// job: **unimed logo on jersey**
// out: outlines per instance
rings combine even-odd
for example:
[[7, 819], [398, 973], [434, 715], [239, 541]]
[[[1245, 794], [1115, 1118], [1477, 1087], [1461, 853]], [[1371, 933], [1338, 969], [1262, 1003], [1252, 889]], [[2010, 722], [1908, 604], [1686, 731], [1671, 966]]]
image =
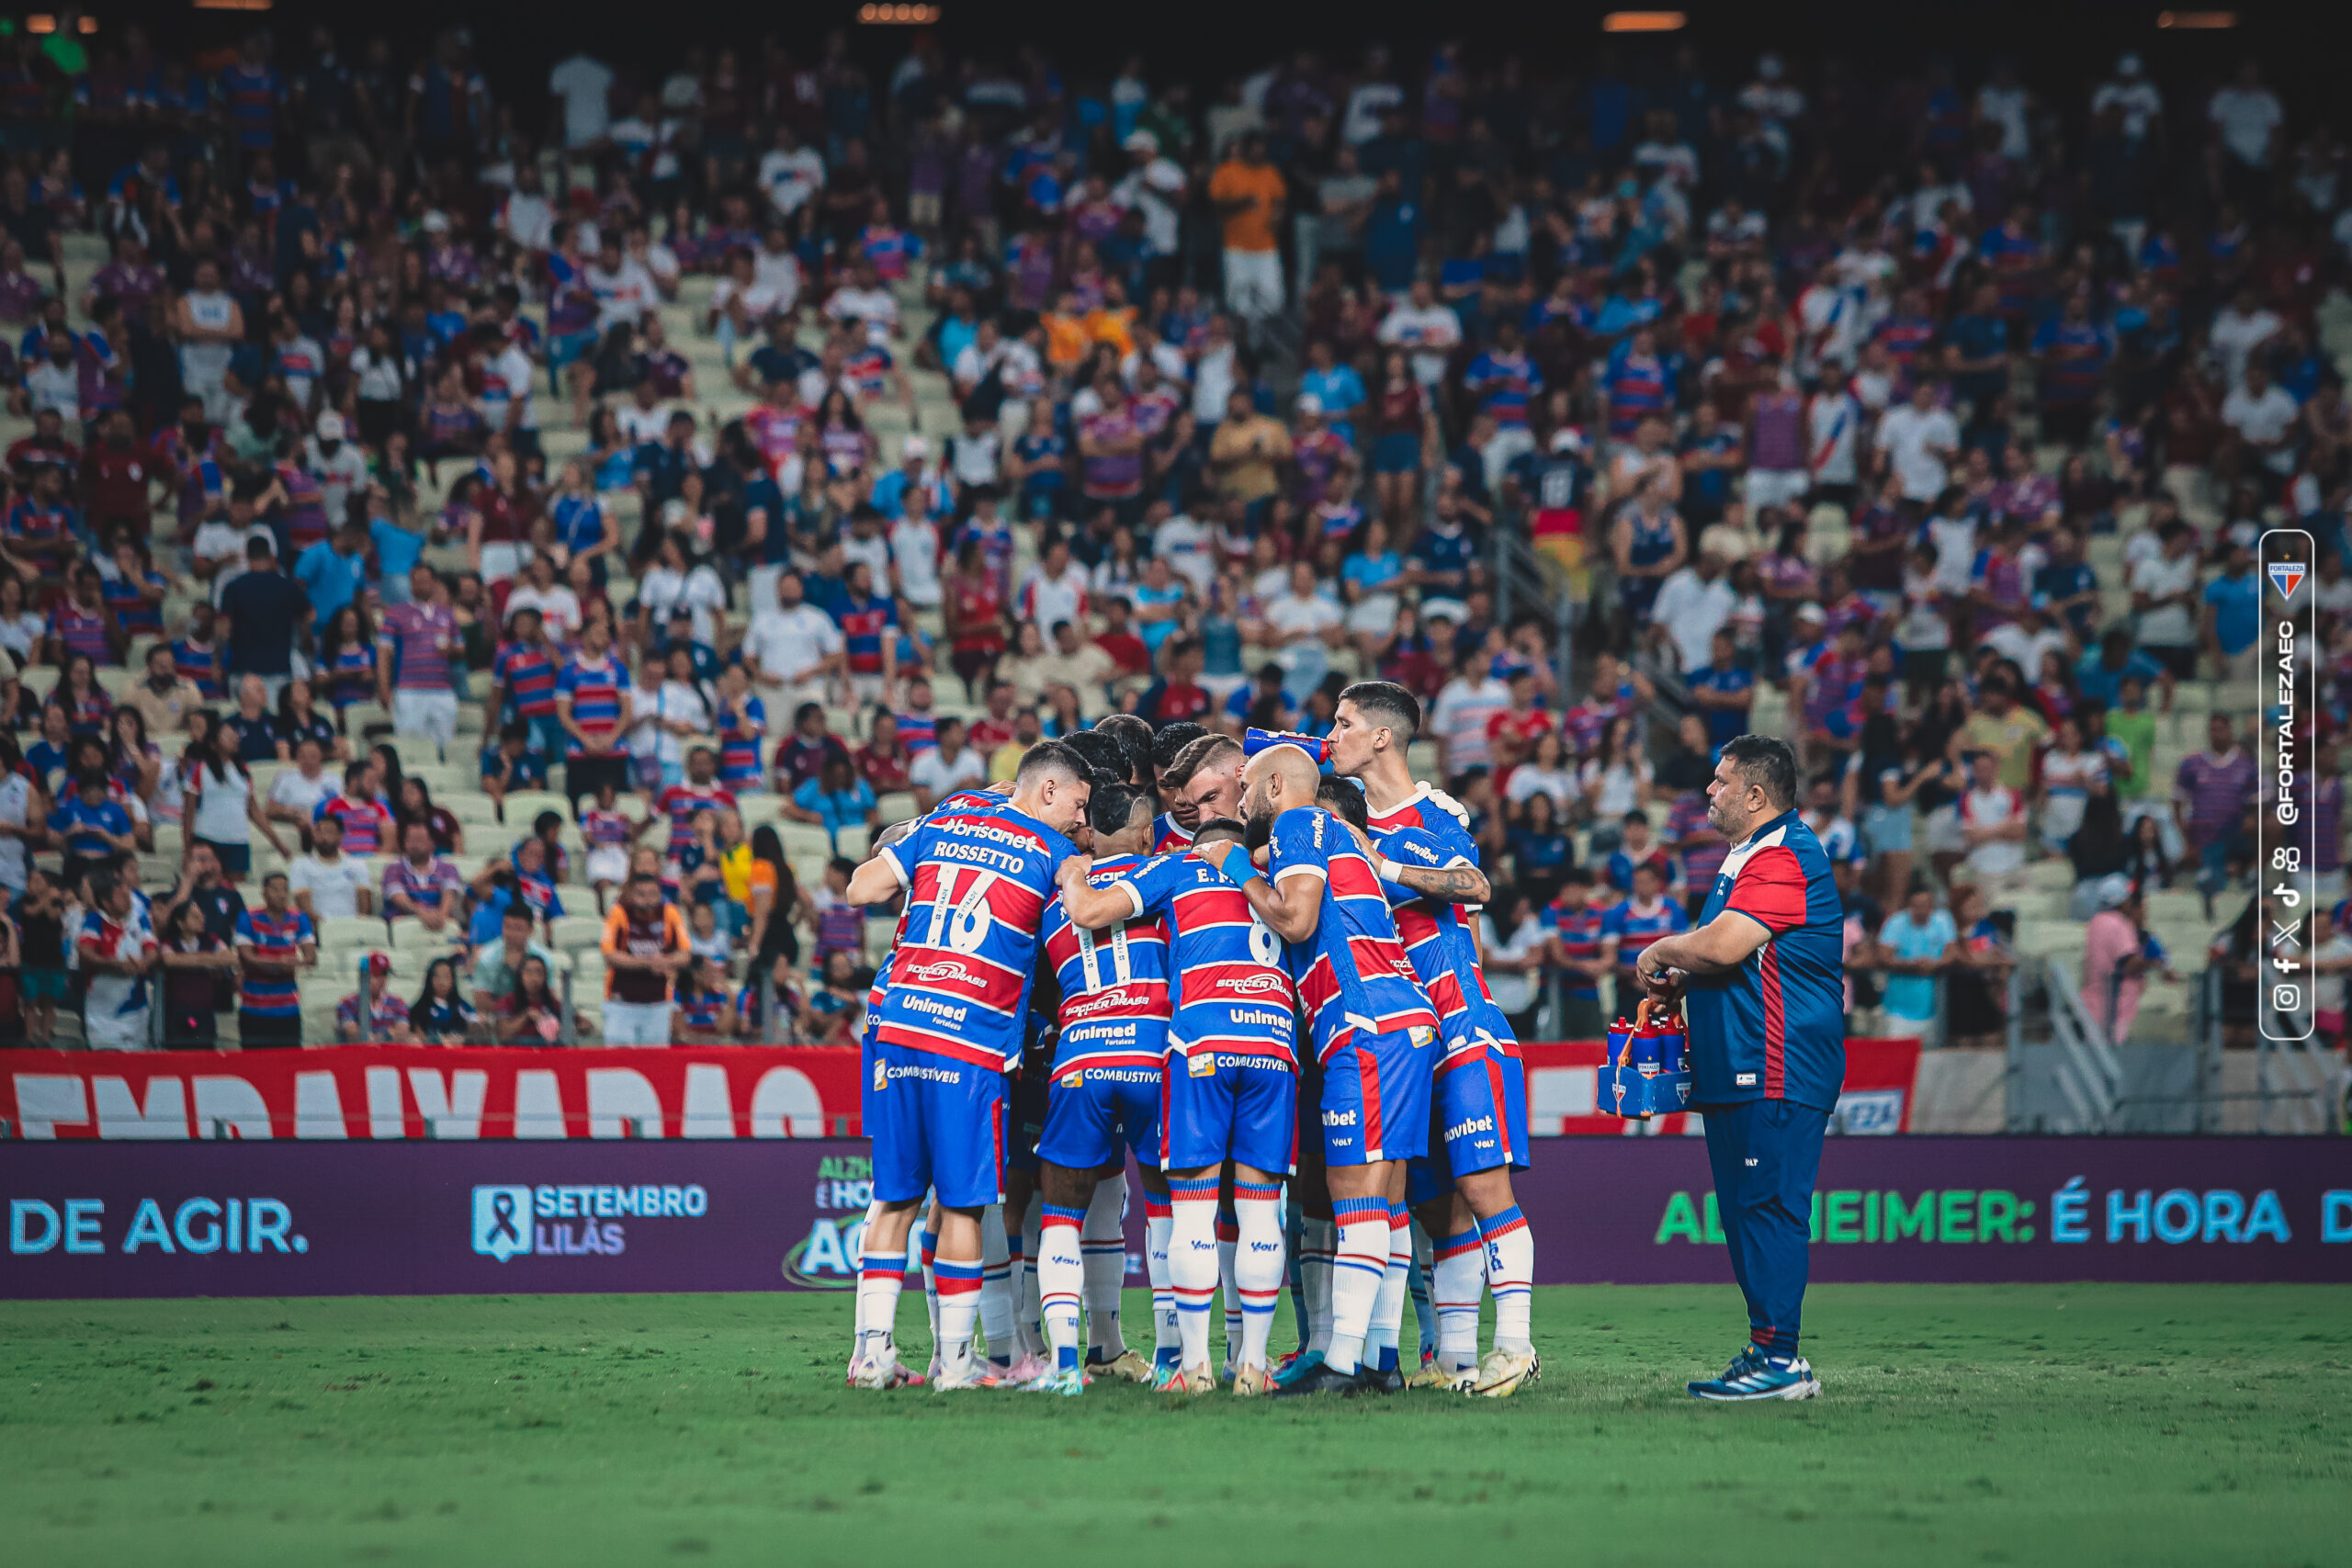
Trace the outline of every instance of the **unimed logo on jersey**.
[[471, 1250], [503, 1263], [518, 1256], [618, 1256], [627, 1248], [626, 1219], [700, 1218], [708, 1212], [708, 1192], [701, 1185], [481, 1185], [471, 1189]]

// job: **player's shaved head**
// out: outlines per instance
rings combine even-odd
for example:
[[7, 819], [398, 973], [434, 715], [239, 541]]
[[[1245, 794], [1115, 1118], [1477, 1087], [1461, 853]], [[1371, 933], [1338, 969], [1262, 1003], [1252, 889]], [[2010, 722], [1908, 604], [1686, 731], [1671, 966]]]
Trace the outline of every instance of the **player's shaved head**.
[[1314, 806], [1321, 780], [1319, 766], [1304, 750], [1295, 745], [1282, 744], [1270, 747], [1247, 761], [1243, 780], [1242, 816], [1253, 840], [1271, 832], [1274, 820], [1285, 810]]

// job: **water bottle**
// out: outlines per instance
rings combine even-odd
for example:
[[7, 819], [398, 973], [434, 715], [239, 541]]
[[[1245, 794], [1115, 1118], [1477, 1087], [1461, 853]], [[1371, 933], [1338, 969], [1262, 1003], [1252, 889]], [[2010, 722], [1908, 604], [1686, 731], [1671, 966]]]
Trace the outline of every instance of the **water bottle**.
[[1300, 748], [1319, 765], [1329, 761], [1329, 743], [1327, 739], [1297, 733], [1249, 728], [1245, 732], [1243, 743], [1246, 757], [1254, 757], [1274, 746], [1290, 745]]

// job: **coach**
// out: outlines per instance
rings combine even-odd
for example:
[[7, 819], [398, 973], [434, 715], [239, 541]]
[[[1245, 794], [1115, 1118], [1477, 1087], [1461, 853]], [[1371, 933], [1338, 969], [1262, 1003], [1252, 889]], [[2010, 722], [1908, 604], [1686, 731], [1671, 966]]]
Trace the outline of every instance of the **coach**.
[[1797, 811], [1797, 768], [1791, 747], [1778, 739], [1746, 734], [1724, 745], [1710, 789], [1709, 821], [1732, 845], [1693, 931], [1652, 942], [1639, 957], [1637, 973], [1652, 998], [1686, 997], [1694, 1110], [1702, 1112], [1716, 1196], [1734, 1272], [1747, 1302], [1751, 1341], [1719, 1377], [1688, 1384], [1694, 1397], [1717, 1401], [1814, 1398], [1821, 1387], [1799, 1350], [1812, 1197], [1826, 1127], [1844, 1078], [1842, 906], [1826, 853]]

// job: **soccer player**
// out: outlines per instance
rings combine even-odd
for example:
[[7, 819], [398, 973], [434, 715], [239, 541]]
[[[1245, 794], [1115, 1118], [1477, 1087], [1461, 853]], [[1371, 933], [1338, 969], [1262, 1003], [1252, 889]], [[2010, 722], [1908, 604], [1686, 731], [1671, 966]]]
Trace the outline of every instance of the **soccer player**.
[[[1091, 891], [1141, 869], [1152, 818], [1150, 796], [1124, 784], [1097, 782], [1089, 801], [1096, 859], [1080, 856], [1063, 863], [1060, 891], [1044, 911], [1044, 942], [1059, 986], [1058, 1031], [1038, 1153], [1043, 1204], [1037, 1269], [1043, 1316], [1054, 1364], [1025, 1388], [1074, 1396], [1085, 1386], [1077, 1337], [1082, 1300], [1107, 1371], [1133, 1381], [1148, 1381], [1152, 1370], [1117, 1337], [1117, 1284], [1125, 1264], [1122, 1239], [1109, 1300], [1088, 1300], [1086, 1225], [1091, 1206], [1102, 1201], [1116, 1216], [1127, 1151], [1136, 1155], [1147, 1189], [1165, 1198], [1168, 1185], [1159, 1173], [1162, 1063], [1168, 1045], [1170, 970], [1165, 919], [1130, 910], [1125, 895], [1114, 895], [1114, 914], [1080, 921], [1071, 914], [1071, 887]], [[1091, 1323], [1107, 1311], [1110, 1325]], [[1155, 1293], [1169, 1287], [1155, 1277]], [[1089, 917], [1102, 913], [1089, 899]]]
[[[1393, 892], [1419, 895], [1396, 909], [1399, 934], [1440, 1017], [1446, 1048], [1434, 1093], [1437, 1147], [1413, 1168], [1408, 1195], [1432, 1244], [1431, 1289], [1441, 1326], [1439, 1385], [1503, 1398], [1540, 1374], [1530, 1335], [1534, 1241], [1511, 1189], [1510, 1169], [1527, 1166], [1524, 1072], [1511, 1031], [1487, 994], [1469, 923], [1470, 908], [1491, 894], [1460, 804], [1412, 778], [1406, 758], [1422, 717], [1417, 700], [1399, 684], [1374, 681], [1351, 684], [1337, 704], [1329, 752], [1335, 775], [1362, 783], [1367, 829], [1381, 857], [1377, 869]], [[1465, 1382], [1464, 1350], [1474, 1355], [1480, 1274], [1496, 1297], [1496, 1349]], [[1451, 1356], [1443, 1341], [1449, 1322], [1455, 1331]]]
[[1302, 748], [1279, 744], [1246, 764], [1243, 817], [1250, 838], [1263, 837], [1269, 852], [1269, 874], [1261, 875], [1244, 847], [1222, 843], [1215, 862], [1242, 890], [1257, 918], [1284, 942], [1284, 963], [1296, 985], [1322, 1074], [1319, 1100], [1323, 1161], [1338, 1230], [1331, 1288], [1332, 1326], [1324, 1359], [1276, 1395], [1385, 1392], [1390, 1384], [1361, 1365], [1405, 1199], [1406, 1160], [1427, 1151], [1437, 1020], [1403, 950], [1374, 864], [1341, 821], [1315, 806], [1320, 770]]
[[1845, 1068], [1842, 911], [1827, 856], [1798, 813], [1796, 757], [1782, 739], [1746, 734], [1724, 744], [1710, 789], [1709, 822], [1732, 844], [1692, 931], [1651, 941], [1637, 960], [1638, 977], [1654, 998], [1686, 998], [1694, 1109], [1702, 1113], [1732, 1268], [1748, 1305], [1751, 1341], [1718, 1377], [1690, 1382], [1692, 1396], [1718, 1401], [1812, 1398], [1821, 1384], [1799, 1350], [1812, 1197], [1826, 1122], [1841, 1087]]
[[1227, 818], [1201, 822], [1189, 854], [1151, 858], [1102, 886], [1099, 864], [1086, 887], [1072, 891], [1079, 874], [1066, 866], [1064, 900], [1075, 918], [1165, 919], [1178, 989], [1166, 1063], [1161, 1153], [1172, 1210], [1168, 1269], [1175, 1295], [1181, 1347], [1176, 1372], [1159, 1385], [1170, 1392], [1197, 1395], [1216, 1386], [1208, 1358], [1209, 1310], [1223, 1269], [1215, 1221], [1222, 1170], [1230, 1160], [1238, 1245], [1234, 1269], [1242, 1330], [1234, 1368], [1234, 1393], [1252, 1397], [1271, 1391], [1266, 1348], [1284, 1270], [1280, 1187], [1292, 1168], [1295, 1136], [1295, 989], [1273, 932], [1214, 863], [1220, 853], [1243, 850], [1244, 825]]
[[[1182, 853], [1188, 846], [1202, 817], [1190, 791], [1202, 760], [1210, 753], [1210, 740], [1227, 738], [1214, 737], [1198, 726], [1187, 721], [1169, 726], [1156, 743], [1157, 780], [1164, 808], [1154, 823], [1153, 853]], [[1230, 765], [1234, 779], [1232, 798], [1225, 816], [1238, 810], [1238, 746]], [[1195, 732], [1192, 739], [1171, 751], [1164, 749], [1168, 735], [1186, 728]]]
[[1001, 1124], [1006, 1073], [1019, 1057], [1045, 903], [1088, 807], [1091, 770], [1082, 759], [1057, 742], [1041, 742], [1024, 755], [1005, 804], [938, 812], [857, 869], [847, 890], [850, 902], [869, 907], [906, 891], [910, 917], [879, 1012], [869, 1074], [876, 1195], [882, 1206], [868, 1227], [859, 1288], [865, 1325], [856, 1382], [864, 1387], [888, 1387], [899, 1378], [893, 1319], [905, 1269], [905, 1246], [919, 1203], [934, 1188], [941, 1209], [936, 1258], [942, 1391], [979, 1386], [970, 1350], [982, 1270], [981, 1211], [1003, 1199]]
[[[1460, 859], [1458, 849], [1425, 828], [1396, 826], [1373, 841], [1401, 941], [1439, 1019], [1442, 1055], [1435, 1071], [1430, 1152], [1408, 1165], [1407, 1204], [1431, 1240], [1431, 1293], [1439, 1322], [1438, 1364], [1413, 1383], [1502, 1398], [1541, 1375], [1530, 1336], [1533, 1242], [1511, 1189], [1510, 1170], [1528, 1166], [1524, 1083], [1515, 1037], [1486, 989], [1474, 942], [1449, 900], [1421, 897], [1388, 875], [1402, 863], [1435, 868]], [[1318, 802], [1361, 831], [1365, 828], [1363, 799], [1351, 784], [1335, 778], [1323, 783]], [[1496, 1287], [1497, 1347], [1482, 1368], [1476, 1354], [1479, 1300], [1490, 1261]], [[1380, 1346], [1385, 1369], [1396, 1348], [1393, 1338]], [[1374, 1332], [1394, 1331], [1383, 1314]]]

